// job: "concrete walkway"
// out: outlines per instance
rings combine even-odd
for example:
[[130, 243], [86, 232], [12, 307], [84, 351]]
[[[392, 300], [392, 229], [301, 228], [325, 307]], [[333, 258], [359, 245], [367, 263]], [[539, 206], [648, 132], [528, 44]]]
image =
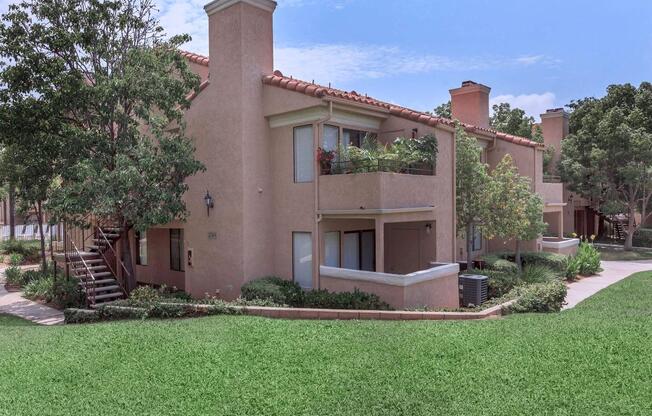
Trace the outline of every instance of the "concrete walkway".
[[11, 314], [42, 325], [51, 325], [62, 324], [64, 321], [64, 313], [58, 310], [26, 299], [22, 297], [22, 292], [7, 292], [4, 287], [4, 270], [0, 265], [0, 313]]
[[602, 265], [603, 271], [597, 275], [583, 279], [569, 285], [568, 292], [566, 300], [567, 304], [563, 309], [569, 309], [574, 307], [579, 303], [603, 289], [635, 273], [645, 271], [652, 271], [652, 260], [644, 260], [642, 261], [602, 261]]

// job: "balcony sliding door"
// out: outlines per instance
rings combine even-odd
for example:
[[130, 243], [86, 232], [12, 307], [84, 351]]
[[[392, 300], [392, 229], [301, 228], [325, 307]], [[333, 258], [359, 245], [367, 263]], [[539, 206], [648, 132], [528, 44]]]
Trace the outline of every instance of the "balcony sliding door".
[[354, 231], [354, 232], [344, 232], [343, 263], [343, 268], [355, 270], [375, 271], [375, 231]]

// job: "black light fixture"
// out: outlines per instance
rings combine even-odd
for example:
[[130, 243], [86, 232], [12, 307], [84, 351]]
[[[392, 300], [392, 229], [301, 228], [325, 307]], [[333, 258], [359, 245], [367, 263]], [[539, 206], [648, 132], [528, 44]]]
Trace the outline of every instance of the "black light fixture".
[[207, 189], [204, 199], [207, 209], [207, 215], [210, 216], [210, 209], [214, 207], [214, 202], [213, 198], [210, 194], [208, 190]]

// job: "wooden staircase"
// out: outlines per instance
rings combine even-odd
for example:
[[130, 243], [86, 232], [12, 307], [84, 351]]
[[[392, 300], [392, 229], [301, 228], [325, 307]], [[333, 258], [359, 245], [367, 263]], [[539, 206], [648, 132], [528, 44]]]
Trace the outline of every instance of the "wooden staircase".
[[64, 235], [66, 269], [68, 276], [78, 279], [80, 287], [86, 296], [87, 306], [92, 308], [127, 297], [123, 283], [118, 279], [116, 271], [120, 265], [126, 273], [124, 265], [117, 254], [115, 246], [122, 236], [120, 227], [95, 223], [86, 228], [76, 230], [68, 226]]

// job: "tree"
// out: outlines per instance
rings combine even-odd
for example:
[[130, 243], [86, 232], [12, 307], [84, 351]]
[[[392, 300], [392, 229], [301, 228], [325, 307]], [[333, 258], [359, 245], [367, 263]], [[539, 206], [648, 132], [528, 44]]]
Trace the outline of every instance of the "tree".
[[458, 234], [464, 235], [466, 242], [467, 267], [472, 268], [472, 247], [474, 226], [483, 223], [487, 215], [487, 205], [486, 190], [489, 180], [486, 164], [481, 162], [482, 149], [475, 138], [468, 135], [459, 124], [456, 129], [456, 209]]
[[[48, 192], [63, 167], [64, 156], [68, 151], [60, 137], [61, 117], [56, 117], [47, 111], [47, 99], [43, 97], [21, 96], [17, 94], [10, 105], [3, 109], [3, 116], [0, 122], [0, 131], [10, 133], [4, 135], [5, 148], [0, 158], [0, 177], [14, 186], [16, 196], [20, 202], [21, 209], [28, 211], [32, 209], [36, 212], [40, 241], [42, 271], [47, 269], [47, 260], [45, 247], [44, 218], [44, 204], [48, 197]], [[0, 72], [0, 80], [4, 79], [5, 72]]]
[[438, 106], [433, 110], [433, 114], [435, 114], [435, 115], [443, 118], [452, 119], [451, 102], [450, 100]]
[[116, 222], [122, 229], [122, 255], [127, 271], [126, 287], [128, 291], [136, 286], [128, 232], [134, 229], [143, 230], [151, 226], [185, 218], [186, 209], [181, 197], [187, 189], [184, 179], [204, 168], [195, 158], [192, 141], [186, 136], [182, 113], [190, 105], [186, 94], [199, 87], [199, 78], [190, 71], [178, 48], [190, 38], [186, 35], [166, 38], [156, 19], [153, 0], [26, 0], [10, 7], [0, 28], [0, 43], [3, 55], [12, 63], [7, 71], [11, 90], [22, 90], [35, 97], [46, 97], [49, 103], [66, 122], [63, 137], [67, 142], [69, 158], [60, 174], [60, 185], [49, 194], [47, 207], [58, 219], [80, 223], [89, 213]]
[[543, 140], [541, 130], [536, 131], [536, 127], [534, 123], [534, 118], [527, 116], [524, 110], [517, 108], [511, 108], [510, 103], [502, 103], [493, 105], [493, 114], [490, 118], [490, 124], [493, 129], [505, 133], [527, 138], [535, 139], [541, 143]]
[[[561, 160], [559, 166], [560, 174], [571, 190], [598, 204], [600, 211], [605, 214], [627, 213], [628, 220], [625, 250], [631, 250], [634, 235], [652, 215], [652, 84], [644, 81], [638, 88], [630, 84], [612, 85], [607, 88], [607, 95], [599, 99], [587, 98], [572, 102], [569, 106], [572, 110], [569, 123], [571, 128], [571, 133], [562, 143]], [[640, 214], [641, 223], [635, 224], [637, 214]]]
[[489, 238], [498, 238], [515, 241], [515, 259], [520, 271], [522, 267], [520, 242], [535, 239], [545, 231], [547, 225], [543, 220], [543, 201], [539, 195], [531, 191], [529, 178], [519, 174], [513, 162], [511, 155], [507, 154], [490, 174], [491, 179], [486, 197], [490, 208], [488, 214], [485, 229]]

